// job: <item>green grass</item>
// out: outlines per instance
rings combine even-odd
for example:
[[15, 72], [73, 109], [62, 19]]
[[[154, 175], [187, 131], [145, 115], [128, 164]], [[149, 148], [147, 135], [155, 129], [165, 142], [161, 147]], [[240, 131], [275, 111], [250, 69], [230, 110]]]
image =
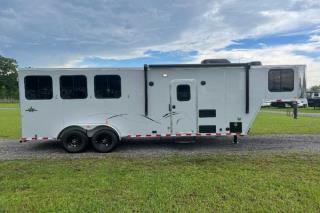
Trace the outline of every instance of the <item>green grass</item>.
[[269, 113], [265, 112], [260, 112], [254, 122], [250, 132], [251, 135], [276, 134], [320, 134], [320, 118], [306, 117], [301, 116], [297, 119], [293, 119], [293, 118], [286, 115], [282, 115]]
[[0, 138], [16, 138], [14, 139], [20, 138], [20, 113], [18, 108], [16, 109], [0, 109]]
[[17, 103], [0, 103], [0, 108], [18, 108], [19, 106], [19, 104]]
[[[306, 108], [298, 108], [298, 114], [299, 112], [306, 113], [320, 113], [320, 109], [318, 106], [315, 110], [313, 107], [310, 107]], [[263, 110], [261, 111], [280, 111], [284, 112], [291, 111], [292, 113], [293, 109], [291, 108], [279, 108], [269, 107], [265, 107], [261, 109]]]
[[320, 212], [320, 155], [307, 155], [270, 156], [266, 155], [254, 156], [177, 156], [161, 158], [129, 158], [110, 156], [98, 159], [4, 161], [0, 162], [0, 211], [22, 212], [32, 212], [36, 211], [49, 212], [90, 212], [94, 211], [107, 212], [166, 212], [170, 211], [189, 212], [214, 212], [218, 211], [235, 212]]

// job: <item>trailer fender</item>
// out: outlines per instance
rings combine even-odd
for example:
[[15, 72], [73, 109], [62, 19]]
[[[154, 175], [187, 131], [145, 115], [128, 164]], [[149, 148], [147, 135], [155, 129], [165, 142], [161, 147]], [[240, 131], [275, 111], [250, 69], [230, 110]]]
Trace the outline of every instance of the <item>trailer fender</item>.
[[87, 131], [88, 138], [89, 136], [90, 138], [98, 131], [102, 129], [107, 129], [111, 130], [117, 135], [119, 140], [121, 139], [120, 132], [115, 128], [110, 126], [102, 125], [100, 126], [98, 126], [92, 129]]
[[58, 135], [57, 139], [60, 140], [65, 132], [71, 130], [77, 130], [82, 132], [86, 134], [87, 134], [87, 131], [83, 128], [79, 126], [77, 126], [73, 125], [75, 126], [70, 126], [66, 127], [61, 131], [60, 132]]

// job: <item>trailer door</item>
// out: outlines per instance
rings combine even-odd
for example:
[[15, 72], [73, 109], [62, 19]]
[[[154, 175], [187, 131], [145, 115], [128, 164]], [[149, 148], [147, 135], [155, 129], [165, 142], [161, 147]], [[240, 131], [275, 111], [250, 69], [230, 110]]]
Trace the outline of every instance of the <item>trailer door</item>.
[[171, 116], [171, 132], [175, 134], [178, 133], [193, 133], [197, 132], [197, 102], [196, 81], [193, 79], [177, 79], [170, 82], [170, 103], [169, 107]]

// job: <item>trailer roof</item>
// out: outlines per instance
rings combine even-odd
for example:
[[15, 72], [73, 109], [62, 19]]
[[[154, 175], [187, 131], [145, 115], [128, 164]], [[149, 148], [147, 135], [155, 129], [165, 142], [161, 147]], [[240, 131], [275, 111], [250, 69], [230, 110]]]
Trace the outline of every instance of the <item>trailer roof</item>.
[[[144, 65], [144, 69], [153, 68], [196, 68], [217, 67], [240, 67], [255, 66], [272, 67], [276, 66], [280, 67], [289, 66], [306, 66], [304, 65], [297, 65], [299, 64], [293, 65], [262, 65], [255, 61], [256, 62], [240, 63], [224, 63], [202, 64], [146, 64]], [[26, 68], [18, 68], [18, 71], [39, 71], [37, 70], [45, 71], [65, 71], [84, 70], [143, 70], [143, 67], [131, 67], [98, 67], [76, 68], [37, 68], [30, 67]]]
[[144, 65], [150, 68], [173, 68], [188, 67], [192, 68], [201, 67], [243, 67], [253, 65], [257, 65], [253, 62], [249, 62], [251, 63], [222, 63], [204, 64], [156, 64]]

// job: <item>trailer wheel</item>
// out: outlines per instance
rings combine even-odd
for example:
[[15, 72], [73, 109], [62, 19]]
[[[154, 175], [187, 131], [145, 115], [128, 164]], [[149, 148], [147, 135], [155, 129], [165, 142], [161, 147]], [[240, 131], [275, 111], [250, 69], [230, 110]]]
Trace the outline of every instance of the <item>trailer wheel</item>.
[[64, 149], [68, 152], [73, 153], [77, 153], [81, 152], [85, 150], [89, 142], [87, 135], [81, 131], [77, 130], [72, 130], [65, 132], [62, 136], [62, 142]]
[[94, 134], [91, 141], [93, 146], [96, 151], [104, 153], [111, 152], [117, 145], [119, 141], [119, 139], [116, 133], [114, 133], [114, 131], [107, 129], [101, 129]]

